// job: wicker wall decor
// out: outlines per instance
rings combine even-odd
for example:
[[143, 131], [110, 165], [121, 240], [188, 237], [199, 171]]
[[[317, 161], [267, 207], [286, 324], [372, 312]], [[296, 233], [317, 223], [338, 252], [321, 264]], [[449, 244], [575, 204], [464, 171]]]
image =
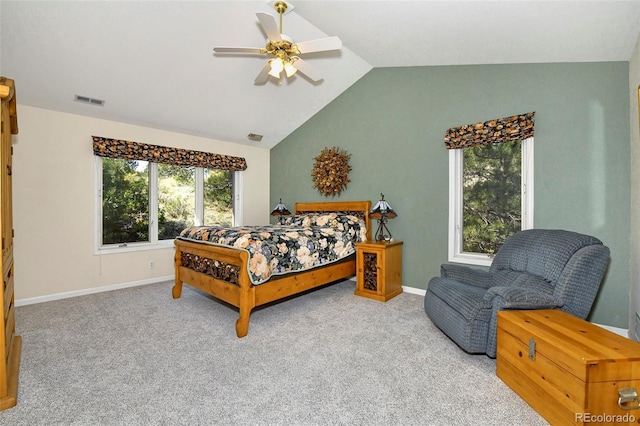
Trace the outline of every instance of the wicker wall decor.
[[350, 155], [345, 151], [337, 147], [323, 149], [318, 156], [314, 158], [315, 162], [311, 174], [314, 187], [321, 195], [334, 197], [342, 192], [350, 181], [348, 175], [351, 170], [349, 163]]

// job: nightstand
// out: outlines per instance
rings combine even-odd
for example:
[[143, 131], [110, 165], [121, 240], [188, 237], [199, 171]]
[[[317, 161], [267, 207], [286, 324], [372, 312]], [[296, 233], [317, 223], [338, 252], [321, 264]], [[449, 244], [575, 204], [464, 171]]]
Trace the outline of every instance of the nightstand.
[[355, 294], [361, 296], [385, 302], [390, 299], [402, 293], [402, 248], [403, 242], [399, 241], [384, 242], [372, 241], [356, 243], [356, 287]]

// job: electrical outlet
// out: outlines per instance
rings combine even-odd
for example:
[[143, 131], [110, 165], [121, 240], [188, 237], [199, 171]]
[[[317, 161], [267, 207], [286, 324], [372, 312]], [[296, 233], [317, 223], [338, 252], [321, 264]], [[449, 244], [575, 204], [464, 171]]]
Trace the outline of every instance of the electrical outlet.
[[149, 269], [153, 269], [155, 265], [154, 261], [150, 261], [149, 264]]

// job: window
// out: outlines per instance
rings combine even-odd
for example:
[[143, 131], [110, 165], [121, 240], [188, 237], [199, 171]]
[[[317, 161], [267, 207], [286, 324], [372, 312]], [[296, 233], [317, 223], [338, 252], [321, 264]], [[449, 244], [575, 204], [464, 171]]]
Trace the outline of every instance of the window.
[[229, 226], [234, 225], [234, 200], [239, 201], [238, 189], [234, 182], [237, 172], [190, 166], [173, 165], [125, 159], [96, 156], [97, 206], [96, 210], [98, 229], [97, 250], [124, 248], [148, 248], [150, 244], [157, 244], [164, 240], [172, 240], [187, 226], [217, 223]]
[[234, 222], [233, 217], [234, 210], [233, 207], [233, 195], [232, 191], [233, 185], [233, 173], [229, 171], [208, 169], [204, 169], [204, 190], [203, 197], [204, 207], [204, 223], [209, 224], [214, 223], [228, 226], [232, 226]]
[[120, 159], [104, 158], [102, 162], [102, 233], [102, 245], [106, 245], [132, 242], [149, 241], [149, 163], [144, 161], [136, 161]]
[[533, 228], [533, 137], [525, 139], [449, 150], [450, 167], [449, 200], [449, 261], [481, 265], [490, 265], [493, 256], [508, 237], [519, 230]]
[[195, 167], [164, 164], [157, 164], [158, 174], [157, 198], [158, 206], [157, 210], [158, 226], [158, 240], [173, 239], [179, 234], [181, 230], [196, 223], [195, 216], [196, 182], [195, 178], [197, 171]]

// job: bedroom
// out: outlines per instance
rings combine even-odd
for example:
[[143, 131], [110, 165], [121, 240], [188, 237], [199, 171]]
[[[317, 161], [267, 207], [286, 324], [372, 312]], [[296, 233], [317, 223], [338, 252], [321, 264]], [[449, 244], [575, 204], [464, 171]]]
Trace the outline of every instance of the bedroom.
[[[339, 146], [351, 153], [351, 182], [340, 199], [367, 199], [375, 201], [381, 191], [400, 216], [389, 224], [395, 238], [404, 240], [404, 286], [423, 290], [429, 278], [437, 274], [440, 263], [446, 262], [448, 175], [447, 154], [441, 138], [449, 127], [530, 111], [536, 111], [535, 173], [536, 179], [535, 226], [568, 228], [599, 236], [615, 253], [591, 318], [594, 322], [627, 329], [632, 312], [640, 310], [640, 269], [636, 262], [640, 248], [640, 219], [633, 213], [640, 205], [637, 154], [639, 150], [636, 91], [640, 80], [640, 49], [636, 38], [629, 56], [616, 61], [374, 68], [271, 149], [186, 134], [30, 105], [19, 104], [20, 131], [14, 149], [15, 220], [16, 300], [25, 303], [166, 279], [173, 274], [173, 248], [127, 253], [94, 255], [94, 169], [90, 135], [94, 134], [243, 156], [250, 166], [243, 174], [243, 223], [264, 223], [280, 197], [287, 204], [321, 199], [311, 185], [310, 174], [313, 158], [326, 146]], [[21, 80], [3, 55], [7, 37], [3, 26], [2, 74], [15, 79], [20, 104]], [[205, 39], [208, 60], [213, 43]], [[57, 226], [43, 226], [44, 215]], [[3, 1], [2, 20], [8, 19]], [[167, 111], [175, 105], [168, 101]], [[55, 79], [46, 82], [53, 87]]]

